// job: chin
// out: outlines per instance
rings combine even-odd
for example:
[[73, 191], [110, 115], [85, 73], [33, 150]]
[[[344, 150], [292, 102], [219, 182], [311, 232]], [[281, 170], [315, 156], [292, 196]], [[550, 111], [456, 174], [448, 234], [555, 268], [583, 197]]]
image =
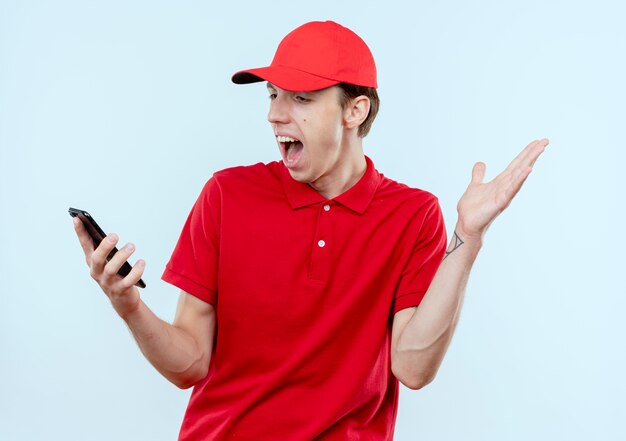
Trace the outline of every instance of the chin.
[[312, 183], [315, 179], [315, 174], [314, 170], [312, 170], [310, 166], [306, 161], [302, 161], [295, 169], [287, 167], [288, 170], [292, 178], [297, 181], [303, 183]]
[[307, 184], [311, 182], [311, 180], [301, 171], [295, 171], [291, 169], [288, 169], [289, 172], [292, 178], [298, 182]]

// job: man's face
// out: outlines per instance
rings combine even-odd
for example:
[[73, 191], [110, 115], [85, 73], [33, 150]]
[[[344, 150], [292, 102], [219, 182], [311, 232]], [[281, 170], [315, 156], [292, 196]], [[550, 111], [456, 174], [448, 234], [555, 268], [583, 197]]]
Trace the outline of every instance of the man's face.
[[288, 92], [268, 83], [267, 86], [270, 97], [270, 107], [268, 119], [272, 126], [285, 165], [289, 170], [292, 177], [299, 182], [308, 183], [317, 188], [316, 183], [331, 182], [338, 177], [342, 168], [345, 164], [349, 151], [343, 145], [344, 128], [343, 121], [344, 112], [340, 104], [341, 89], [336, 86], [312, 92]]

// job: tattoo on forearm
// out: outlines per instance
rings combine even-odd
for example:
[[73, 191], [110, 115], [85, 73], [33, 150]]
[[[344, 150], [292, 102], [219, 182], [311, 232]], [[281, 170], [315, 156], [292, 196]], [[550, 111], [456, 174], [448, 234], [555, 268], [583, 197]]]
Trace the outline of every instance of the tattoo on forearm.
[[457, 249], [464, 243], [455, 231], [454, 232], [454, 241], [450, 243], [451, 250], [447, 250], [446, 252], [443, 261], [446, 258], [453, 252]]

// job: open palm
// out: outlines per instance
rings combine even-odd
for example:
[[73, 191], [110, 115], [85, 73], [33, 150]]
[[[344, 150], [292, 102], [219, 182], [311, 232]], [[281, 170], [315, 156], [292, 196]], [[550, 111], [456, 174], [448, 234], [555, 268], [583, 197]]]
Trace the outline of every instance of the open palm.
[[533, 141], [521, 151], [519, 155], [513, 160], [505, 170], [489, 182], [483, 183], [486, 167], [485, 163], [479, 162], [473, 166], [471, 181], [457, 205], [457, 210], [462, 231], [456, 231], [468, 237], [481, 237], [493, 221], [510, 203], [519, 190], [530, 173], [535, 162], [545, 149], [549, 142], [547, 139]]

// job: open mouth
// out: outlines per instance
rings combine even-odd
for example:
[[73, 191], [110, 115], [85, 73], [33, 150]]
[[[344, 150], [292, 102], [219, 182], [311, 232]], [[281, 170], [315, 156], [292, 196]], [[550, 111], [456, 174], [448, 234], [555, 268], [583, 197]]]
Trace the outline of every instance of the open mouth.
[[276, 136], [277, 141], [279, 144], [284, 164], [288, 167], [295, 167], [302, 154], [303, 148], [302, 142], [294, 138], [286, 136]]

